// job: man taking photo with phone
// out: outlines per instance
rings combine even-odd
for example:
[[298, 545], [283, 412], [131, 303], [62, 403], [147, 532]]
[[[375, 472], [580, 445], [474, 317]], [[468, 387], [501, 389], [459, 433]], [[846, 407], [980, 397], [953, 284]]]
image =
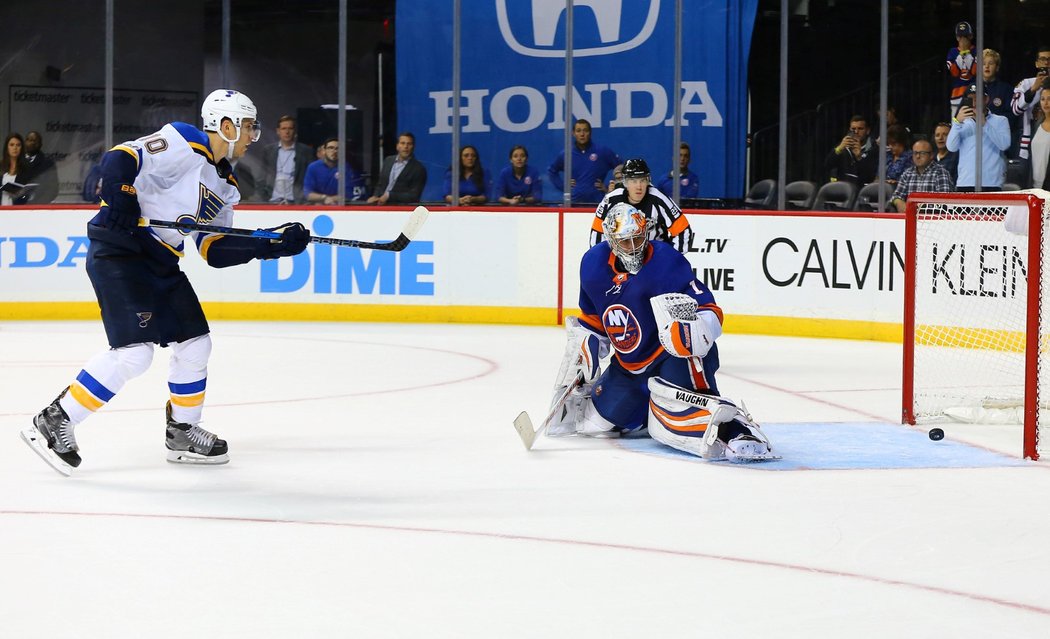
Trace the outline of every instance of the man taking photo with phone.
[[875, 179], [878, 169], [878, 151], [870, 138], [870, 128], [866, 117], [861, 115], [853, 115], [850, 121], [848, 131], [841, 141], [829, 154], [825, 160], [825, 167], [832, 181], [839, 180], [851, 182], [859, 188]]
[[1034, 63], [1036, 70], [1036, 76], [1024, 79], [1014, 88], [1011, 106], [1014, 114], [1021, 118], [1021, 133], [1018, 157], [1027, 160], [1030, 156], [1030, 145], [1033, 132], [1033, 114], [1038, 107], [1041, 88], [1050, 88], [1050, 45], [1039, 45]]

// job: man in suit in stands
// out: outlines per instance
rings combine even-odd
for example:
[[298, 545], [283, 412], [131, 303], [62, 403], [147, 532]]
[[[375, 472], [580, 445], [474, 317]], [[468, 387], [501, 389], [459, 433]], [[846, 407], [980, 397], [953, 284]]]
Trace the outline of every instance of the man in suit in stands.
[[[303, 186], [306, 170], [310, 163], [314, 161], [314, 151], [307, 145], [296, 140], [296, 121], [291, 115], [284, 115], [278, 121], [276, 131], [279, 141], [264, 148], [261, 168], [253, 169], [252, 173], [258, 175], [256, 192], [261, 202], [280, 204], [299, 204], [305, 201]], [[243, 171], [238, 167], [239, 178]]]
[[385, 159], [373, 196], [368, 199], [367, 203], [380, 205], [387, 204], [413, 204], [419, 202], [427, 179], [427, 172], [422, 163], [413, 157], [415, 139], [413, 133], [405, 132], [399, 135], [396, 155], [389, 156]]
[[23, 177], [25, 183], [35, 183], [39, 185], [29, 198], [29, 202], [36, 204], [44, 204], [53, 202], [57, 198], [59, 191], [56, 163], [42, 152], [42, 135], [36, 131], [31, 131], [26, 135], [24, 148], [26, 161], [28, 169]]

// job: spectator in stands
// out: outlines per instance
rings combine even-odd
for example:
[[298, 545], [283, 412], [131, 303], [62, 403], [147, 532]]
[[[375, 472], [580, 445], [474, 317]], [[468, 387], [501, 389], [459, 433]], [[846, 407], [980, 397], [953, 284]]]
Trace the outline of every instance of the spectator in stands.
[[624, 164], [620, 163], [615, 166], [613, 170], [611, 180], [610, 178], [606, 192], [608, 193], [615, 189], [623, 186], [623, 172]]
[[1005, 151], [1010, 147], [1010, 136], [1009, 125], [1005, 117], [990, 113], [987, 108], [987, 95], [977, 98], [977, 86], [972, 84], [963, 98], [963, 102], [954, 120], [946, 142], [948, 150], [959, 151], [958, 177], [955, 190], [970, 192], [975, 191], [976, 181], [976, 150], [977, 146], [976, 121], [978, 117], [983, 118], [981, 148], [982, 159], [981, 168], [981, 186], [983, 191], [1000, 191], [1005, 178]]
[[501, 171], [495, 189], [495, 194], [500, 203], [516, 206], [527, 205], [534, 205], [540, 202], [542, 194], [542, 184], [537, 170], [528, 165], [528, 151], [523, 145], [514, 145], [511, 150], [509, 156], [509, 165]]
[[[679, 149], [680, 199], [699, 198], [699, 180], [697, 175], [689, 170], [689, 165], [691, 158], [691, 149], [687, 143], [682, 142]], [[661, 180], [657, 186], [659, 190], [670, 197], [673, 193], [673, 170]]]
[[[892, 106], [888, 106], [886, 113], [886, 122], [887, 130], [894, 126], [903, 126], [903, 127], [910, 137], [912, 132], [908, 127], [901, 124], [896, 109]], [[871, 135], [876, 135], [874, 141], [876, 145], [880, 142], [879, 138], [877, 137], [878, 131], [873, 131]], [[876, 109], [876, 115], [875, 122], [880, 122], [880, 112]]]
[[[476, 148], [471, 145], [466, 145], [461, 148], [459, 155], [459, 206], [470, 206], [484, 204], [487, 200], [487, 187], [485, 173]], [[446, 171], [444, 185], [445, 201], [452, 204], [452, 167]]]
[[1001, 56], [995, 49], [985, 48], [983, 52], [983, 79], [985, 92], [989, 97], [989, 110], [993, 113], [1006, 117], [1013, 128], [1015, 116], [1011, 107], [1013, 92], [1013, 88], [1011, 84], [999, 78], [998, 74], [1001, 63]]
[[404, 132], [399, 135], [397, 145], [397, 154], [389, 156], [384, 160], [379, 179], [375, 187], [374, 194], [366, 202], [379, 205], [390, 204], [414, 204], [420, 201], [427, 178], [427, 172], [423, 164], [414, 157], [415, 137], [411, 132]]
[[[620, 162], [619, 156], [609, 148], [594, 143], [591, 138], [591, 124], [586, 119], [578, 119], [573, 130], [575, 141], [572, 151], [572, 174], [569, 181], [572, 203], [599, 203], [603, 198], [606, 191], [605, 177], [613, 167]], [[564, 191], [563, 173], [565, 164], [564, 150], [558, 154], [548, 170], [552, 185], [560, 191]]]
[[1047, 167], [1050, 162], [1050, 88], [1043, 88], [1040, 92], [1040, 115], [1032, 136], [1030, 148], [1031, 152], [1031, 177], [1027, 188], [1037, 188], [1046, 189], [1050, 188], [1050, 172], [1047, 171]]
[[870, 132], [867, 118], [861, 115], [854, 115], [850, 121], [848, 131], [839, 144], [829, 154], [825, 160], [825, 166], [832, 181], [839, 180], [852, 182], [859, 188], [875, 179], [878, 171], [878, 151], [869, 136]]
[[1018, 157], [1025, 160], [1029, 159], [1029, 149], [1033, 127], [1033, 111], [1039, 104], [1041, 88], [1050, 87], [1050, 45], [1039, 45], [1035, 62], [1036, 74], [1032, 77], [1024, 79], [1014, 87], [1011, 104], [1013, 113], [1020, 119], [1020, 138], [1018, 152]]
[[952, 190], [953, 184], [948, 171], [941, 165], [933, 161], [934, 151], [933, 146], [926, 138], [922, 138], [913, 143], [911, 151], [913, 160], [913, 164], [903, 171], [898, 181], [893, 195], [889, 203], [899, 212], [905, 212], [907, 196], [915, 192], [948, 192]]
[[[28, 168], [23, 152], [24, 144], [22, 136], [17, 133], [11, 133], [6, 137], [3, 148], [3, 159], [2, 163], [4, 172], [0, 181], [4, 185], [12, 183], [27, 184], [26, 176]], [[26, 202], [17, 202], [19, 192], [5, 190], [0, 193], [0, 205], [7, 206]]]
[[911, 137], [908, 131], [903, 126], [895, 124], [887, 129], [887, 150], [886, 183], [895, 185], [903, 172], [912, 165]]
[[950, 103], [950, 112], [954, 114], [958, 109], [969, 85], [975, 81], [977, 73], [973, 31], [971, 25], [965, 21], [957, 22], [954, 30], [957, 46], [950, 49], [947, 55], [947, 68], [951, 78]]
[[257, 193], [261, 201], [276, 204], [297, 204], [304, 202], [303, 186], [307, 167], [314, 161], [315, 153], [308, 145], [298, 142], [296, 136], [297, 131], [295, 118], [289, 115], [284, 115], [279, 118], [276, 129], [278, 141], [263, 148], [262, 163], [258, 170], [259, 175]]
[[342, 173], [346, 178], [345, 196], [347, 200], [362, 200], [366, 192], [364, 178], [344, 160], [341, 172], [338, 138], [328, 138], [322, 145], [324, 155], [322, 159], [314, 161], [308, 166], [304, 177], [303, 190], [307, 202], [312, 204], [341, 205], [345, 203], [339, 199], [339, 182]]
[[30, 131], [25, 138], [24, 150], [27, 169], [24, 177], [27, 183], [34, 183], [38, 184], [31, 197], [31, 201], [35, 204], [44, 204], [53, 202], [57, 197], [59, 192], [57, 170], [54, 161], [42, 152], [42, 135], [36, 131]]
[[951, 129], [951, 125], [944, 122], [940, 122], [935, 127], [933, 137], [935, 149], [934, 158], [934, 162], [944, 167], [950, 174], [954, 188], [958, 173], [958, 152], [950, 151], [947, 147], [947, 138]]

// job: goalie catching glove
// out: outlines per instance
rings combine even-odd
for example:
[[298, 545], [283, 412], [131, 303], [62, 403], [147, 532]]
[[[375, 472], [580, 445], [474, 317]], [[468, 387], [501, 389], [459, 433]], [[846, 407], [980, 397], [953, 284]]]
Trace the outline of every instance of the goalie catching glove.
[[715, 312], [705, 311], [698, 312], [696, 299], [684, 293], [670, 293], [652, 297], [650, 301], [659, 332], [659, 338], [664, 349], [673, 356], [682, 358], [703, 357], [709, 352], [715, 341], [722, 333], [721, 324]]

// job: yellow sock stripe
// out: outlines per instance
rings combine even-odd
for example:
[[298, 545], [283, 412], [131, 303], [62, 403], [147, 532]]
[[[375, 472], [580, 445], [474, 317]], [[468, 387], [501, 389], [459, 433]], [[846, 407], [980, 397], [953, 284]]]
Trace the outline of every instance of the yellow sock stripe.
[[193, 395], [177, 395], [171, 394], [170, 399], [172, 404], [183, 407], [194, 407], [202, 405], [204, 401], [205, 393], [203, 392]]
[[95, 412], [106, 403], [96, 398], [79, 383], [74, 382], [70, 387], [70, 395], [79, 403], [90, 411]]

